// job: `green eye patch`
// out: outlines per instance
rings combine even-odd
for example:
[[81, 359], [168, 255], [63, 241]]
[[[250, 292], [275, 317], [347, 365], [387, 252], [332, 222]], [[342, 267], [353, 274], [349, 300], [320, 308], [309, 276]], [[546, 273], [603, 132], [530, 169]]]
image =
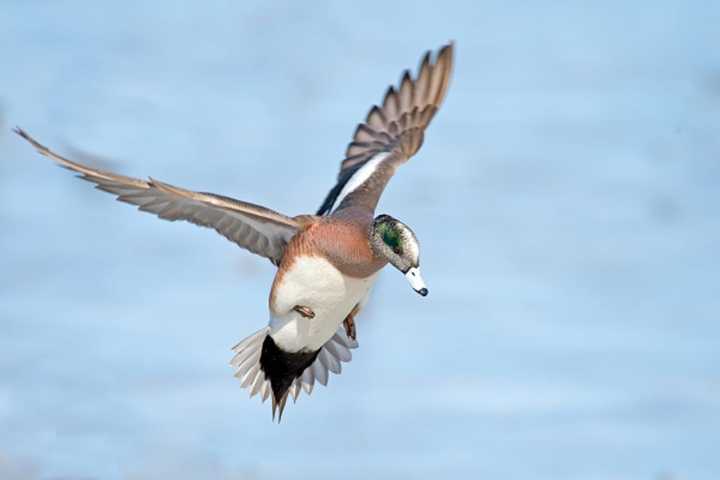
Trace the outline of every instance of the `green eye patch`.
[[396, 253], [400, 253], [402, 250], [400, 244], [401, 238], [399, 233], [397, 230], [386, 224], [380, 224], [379, 227], [380, 233], [384, 243], [393, 249]]

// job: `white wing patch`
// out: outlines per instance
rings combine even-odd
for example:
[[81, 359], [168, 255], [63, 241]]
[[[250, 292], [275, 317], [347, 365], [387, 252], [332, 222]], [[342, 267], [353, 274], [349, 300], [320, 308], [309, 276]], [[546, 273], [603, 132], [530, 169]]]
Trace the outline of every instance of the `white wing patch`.
[[376, 170], [379, 164], [387, 158], [392, 152], [383, 152], [376, 155], [368, 161], [350, 177], [343, 187], [340, 193], [331, 207], [330, 212], [332, 212], [346, 197], [369, 179]]

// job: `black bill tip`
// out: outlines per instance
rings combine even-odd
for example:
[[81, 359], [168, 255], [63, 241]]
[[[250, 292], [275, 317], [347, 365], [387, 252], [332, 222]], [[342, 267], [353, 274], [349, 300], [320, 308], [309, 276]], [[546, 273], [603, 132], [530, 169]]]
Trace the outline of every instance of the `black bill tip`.
[[429, 292], [427, 288], [422, 288], [419, 290], [417, 290], [417, 293], [424, 297], [428, 295]]

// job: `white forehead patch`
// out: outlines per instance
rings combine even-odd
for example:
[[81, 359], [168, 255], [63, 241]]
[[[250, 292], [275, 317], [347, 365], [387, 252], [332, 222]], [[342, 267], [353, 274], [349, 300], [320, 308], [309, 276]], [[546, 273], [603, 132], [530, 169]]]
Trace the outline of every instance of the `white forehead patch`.
[[412, 231], [407, 226], [408, 230], [408, 241], [406, 246], [409, 247], [410, 253], [410, 257], [414, 260], [419, 260], [419, 245], [416, 237]]
[[377, 169], [378, 165], [390, 155], [390, 152], [381, 152], [373, 157], [353, 174], [343, 187], [340, 193], [333, 204], [330, 211], [334, 210], [347, 196], [368, 180]]

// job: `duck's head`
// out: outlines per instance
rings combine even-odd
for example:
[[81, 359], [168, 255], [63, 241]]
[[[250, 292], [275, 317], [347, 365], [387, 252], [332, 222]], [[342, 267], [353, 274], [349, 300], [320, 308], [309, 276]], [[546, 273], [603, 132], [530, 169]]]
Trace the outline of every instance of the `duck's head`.
[[425, 297], [429, 292], [420, 274], [419, 261], [419, 244], [413, 231], [405, 224], [393, 217], [384, 214], [378, 216], [373, 223], [371, 233], [371, 245], [376, 255], [387, 260], [392, 265], [403, 273], [415, 291]]

